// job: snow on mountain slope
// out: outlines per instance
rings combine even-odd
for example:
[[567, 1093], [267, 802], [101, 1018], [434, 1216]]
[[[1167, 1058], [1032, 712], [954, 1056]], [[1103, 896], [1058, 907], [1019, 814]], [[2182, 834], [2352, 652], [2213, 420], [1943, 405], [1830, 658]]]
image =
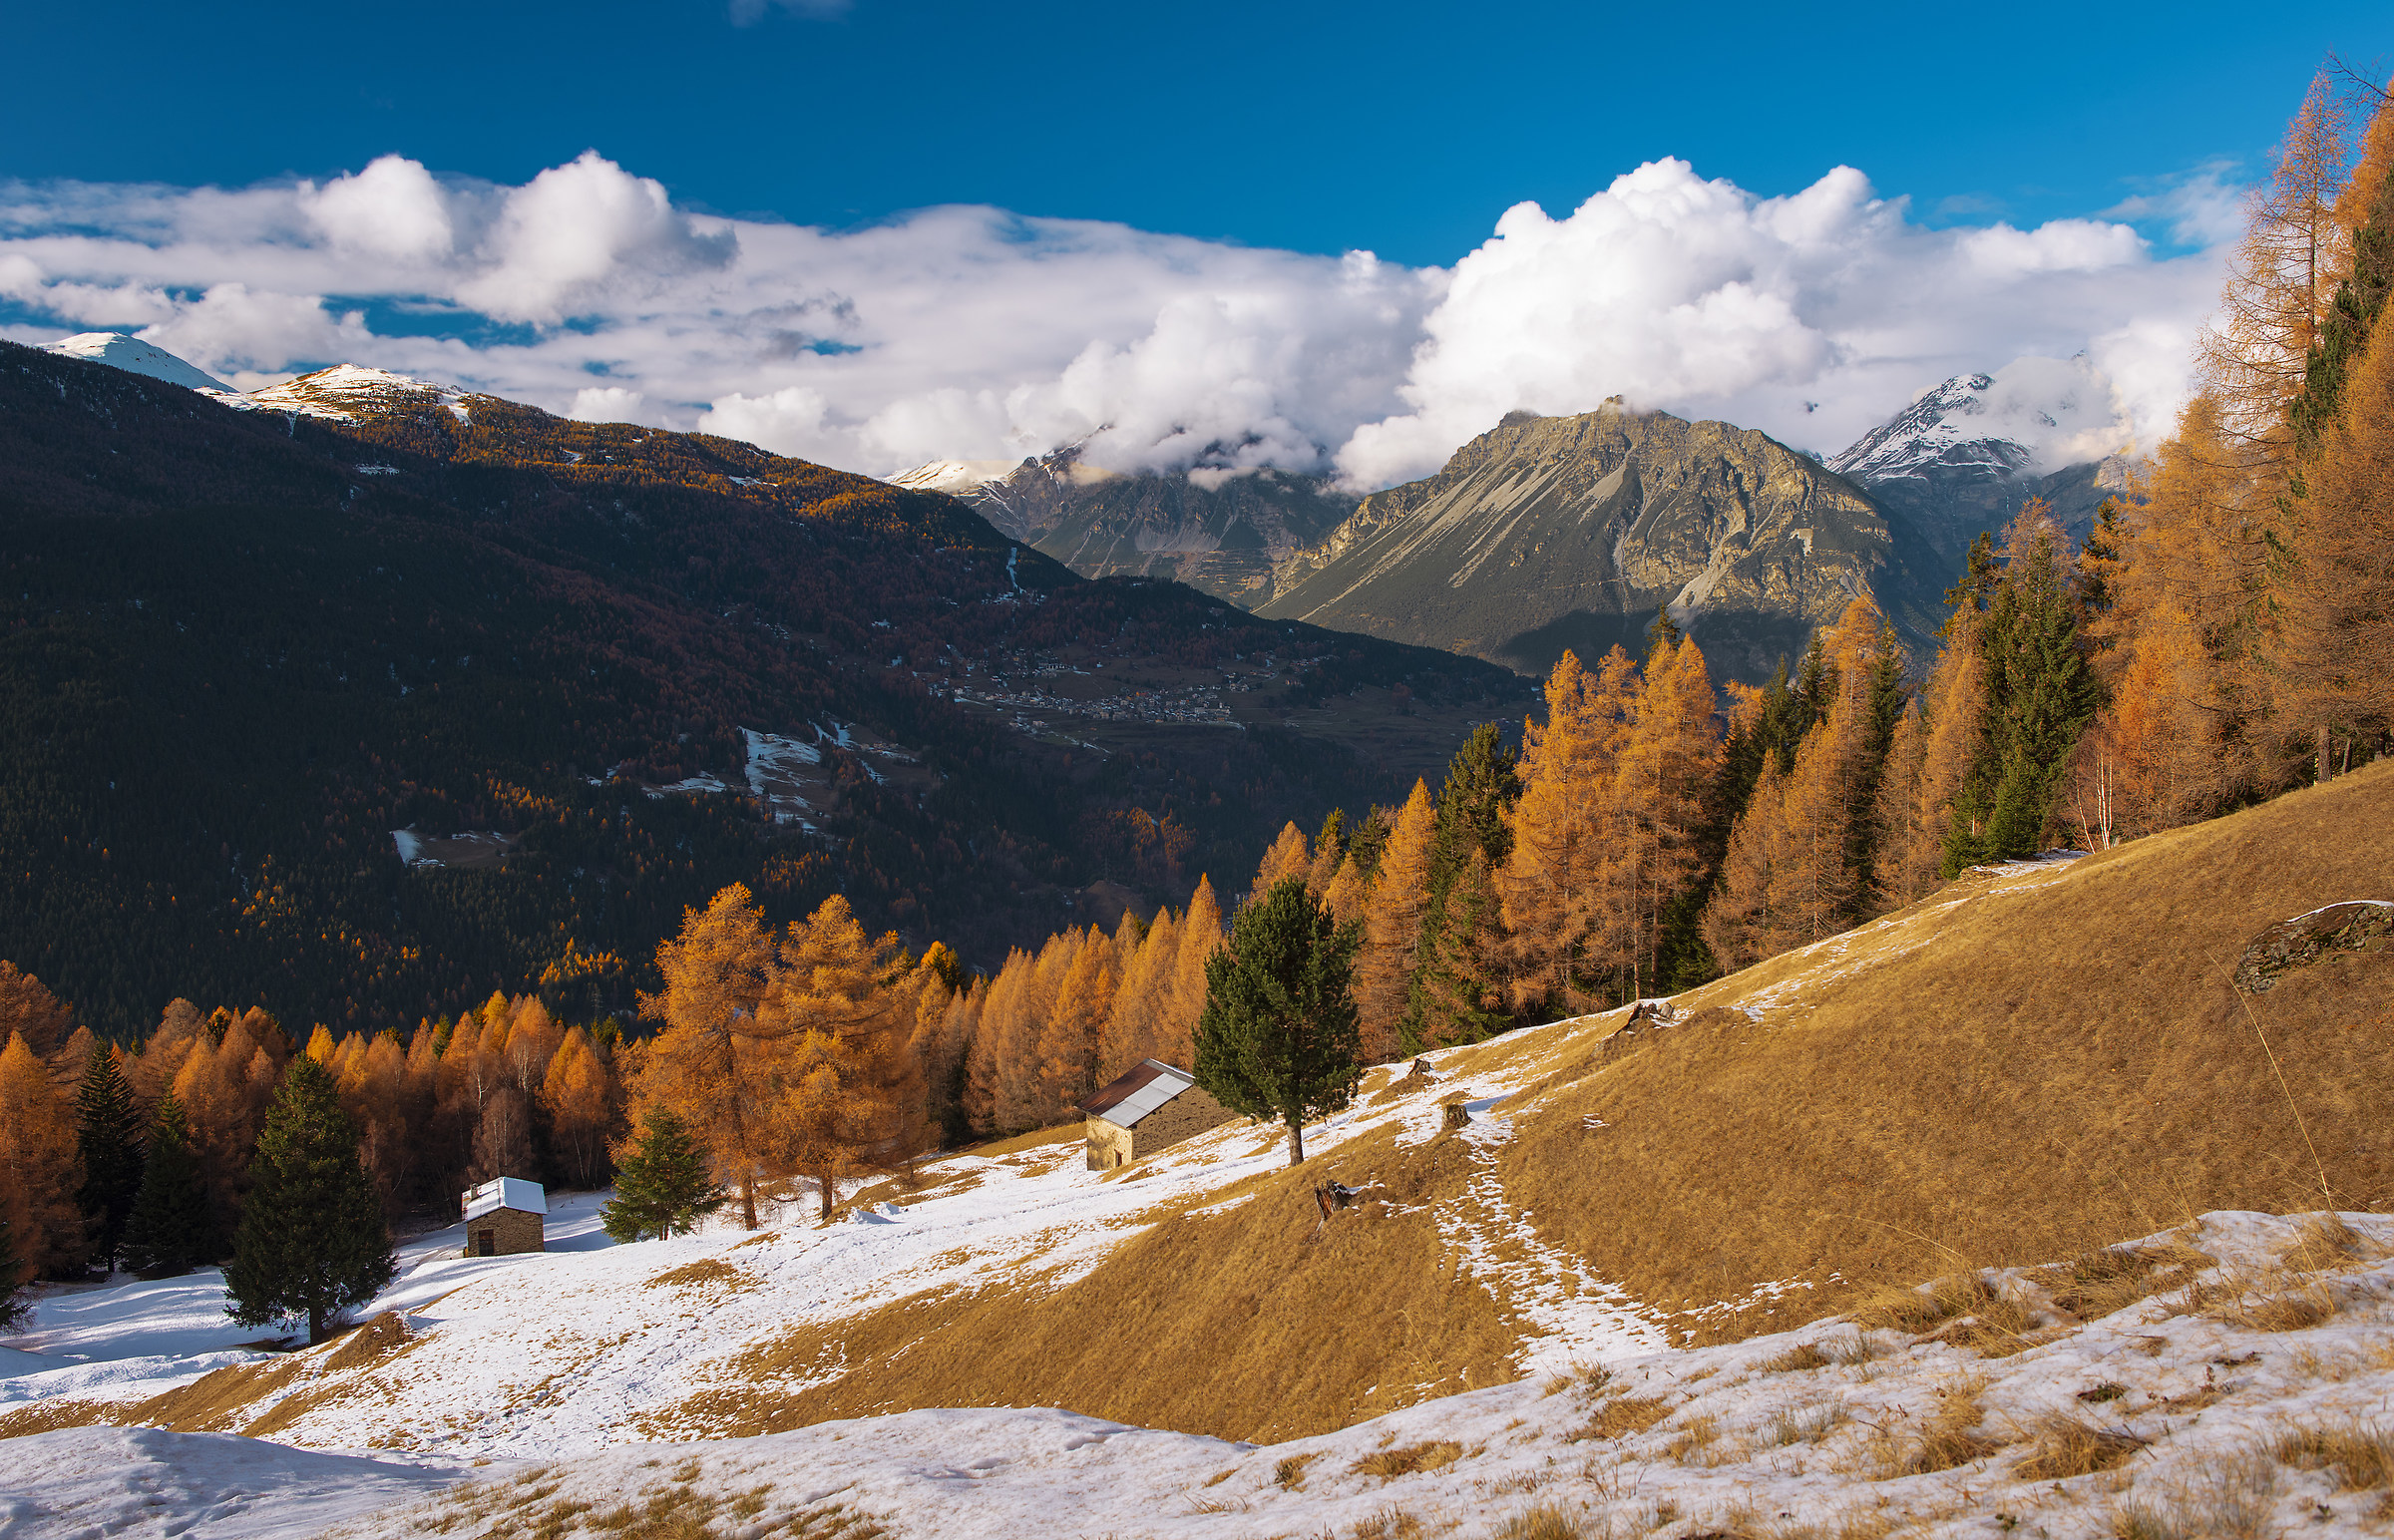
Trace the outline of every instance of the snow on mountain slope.
[[[1123, 1425], [1048, 1408], [916, 1411], [746, 1439], [617, 1447], [558, 1461], [508, 1463], [409, 1502], [447, 1473], [366, 1467], [341, 1487], [327, 1456], [258, 1450], [239, 1471], [218, 1475], [230, 1439], [80, 1427], [24, 1438], [0, 1535], [118, 1532], [223, 1534], [297, 1533], [307, 1505], [341, 1537], [641, 1532], [928, 1537], [1133, 1534], [1152, 1537], [1728, 1535], [2050, 1537], [2379, 1532], [2388, 1502], [2387, 1435], [2377, 1422], [2394, 1389], [2394, 1218], [2373, 1214], [2289, 1216], [2220, 1212], [2060, 1267], [1963, 1273], [1843, 1319], [1722, 1347], [1635, 1354], [1434, 1400], [1329, 1434], [1262, 1447]], [[259, 1498], [259, 1467], [283, 1474], [288, 1489]]]
[[2123, 452], [2127, 441], [2110, 387], [2084, 360], [2023, 358], [1994, 373], [1954, 376], [1923, 392], [1901, 412], [1828, 461], [1829, 469], [1867, 486], [1935, 478], [1975, 482], [2025, 479]]
[[1000, 480], [1015, 470], [1020, 462], [1006, 460], [983, 460], [979, 461], [945, 461], [935, 462], [886, 478], [891, 485], [914, 490], [960, 495], [991, 482]]
[[[947, 1158], [928, 1169], [921, 1190], [856, 1210], [845, 1223], [817, 1227], [803, 1202], [751, 1237], [718, 1223], [698, 1235], [621, 1247], [560, 1244], [536, 1258], [458, 1259], [456, 1228], [413, 1242], [403, 1275], [368, 1311], [398, 1310], [421, 1346], [366, 1369], [332, 1366], [327, 1349], [250, 1365], [248, 1383], [225, 1379], [208, 1398], [237, 1408], [209, 1425], [243, 1429], [270, 1417], [276, 1439], [314, 1448], [395, 1448], [443, 1458], [557, 1458], [639, 1437], [705, 1437], [722, 1391], [791, 1388], [842, 1365], [759, 1370], [795, 1329], [832, 1325], [902, 1301], [996, 1288], [1050, 1296], [1085, 1275], [1125, 1241], [1158, 1222], [1207, 1224], [1233, 1211], [1285, 1162], [1278, 1133], [1233, 1122], [1117, 1174], [1086, 1171], [1077, 1130], [996, 1154]], [[1479, 1192], [1441, 1211], [1459, 1279], [1515, 1294], [1544, 1334], [1523, 1345], [1522, 1372], [1546, 1372], [1573, 1359], [1655, 1349], [1665, 1337], [1627, 1298], [1545, 1248], [1499, 1192]], [[1511, 1127], [1493, 1103], [1536, 1077], [1580, 1035], [1574, 1022], [1432, 1057], [1448, 1071], [1308, 1127], [1309, 1152], [1326, 1154], [1369, 1134], [1420, 1145], [1439, 1133], [1442, 1096], [1471, 1092], [1473, 1141], [1501, 1144]], [[166, 1387], [155, 1374], [123, 1387], [35, 1375], [47, 1398], [128, 1406]], [[1366, 1091], [1389, 1089], [1397, 1070], [1381, 1068]]]
[[296, 413], [338, 422], [353, 422], [367, 409], [385, 409], [414, 399], [441, 403], [462, 421], [468, 418], [467, 391], [378, 369], [343, 363], [235, 398], [227, 404], [243, 407]]
[[230, 387], [181, 358], [139, 338], [120, 333], [93, 332], [71, 336], [45, 346], [43, 350], [63, 356], [85, 359], [161, 380], [190, 389], [227, 395], [232, 394]]

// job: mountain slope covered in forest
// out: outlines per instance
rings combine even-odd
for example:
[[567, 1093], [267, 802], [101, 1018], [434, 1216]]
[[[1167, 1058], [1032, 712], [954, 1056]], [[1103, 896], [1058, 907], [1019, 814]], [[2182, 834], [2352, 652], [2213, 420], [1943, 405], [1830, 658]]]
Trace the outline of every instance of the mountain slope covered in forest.
[[[1395, 763], [1440, 763], [1476, 716], [1507, 714], [1517, 685], [1485, 664], [1255, 621], [1174, 583], [1081, 581], [956, 503], [701, 436], [566, 421], [514, 403], [344, 367], [257, 394], [243, 410], [139, 375], [12, 345], [0, 349], [0, 717], [16, 745], [0, 779], [1, 955], [44, 978], [97, 1028], [138, 1032], [172, 996], [265, 1005], [294, 1025], [393, 1026], [562, 976], [555, 1004], [580, 1016], [627, 1008], [651, 950], [684, 907], [739, 879], [784, 917], [845, 891], [868, 923], [955, 945], [986, 966], [1075, 917], [1075, 896], [1099, 879], [1177, 903], [1202, 870], [1244, 868], [1278, 822], [1395, 795]], [[1175, 829], [1178, 843], [1144, 847], [1122, 831]], [[1342, 743], [1360, 709], [1372, 756]]]

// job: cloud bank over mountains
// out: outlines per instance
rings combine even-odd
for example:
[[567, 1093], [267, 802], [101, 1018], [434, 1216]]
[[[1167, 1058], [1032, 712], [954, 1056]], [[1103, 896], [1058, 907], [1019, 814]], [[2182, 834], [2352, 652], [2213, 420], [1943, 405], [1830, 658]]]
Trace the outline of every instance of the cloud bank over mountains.
[[1642, 165], [1559, 219], [1530, 202], [1505, 210], [1491, 238], [1446, 269], [1287, 252], [973, 206], [936, 207], [849, 231], [713, 216], [676, 206], [662, 187], [591, 152], [515, 188], [442, 177], [395, 155], [339, 179], [232, 190], [85, 184], [0, 184], [0, 333], [32, 343], [87, 329], [129, 330], [244, 387], [336, 361], [365, 363], [488, 390], [575, 416], [707, 430], [852, 470], [883, 474], [937, 458], [1005, 459], [1086, 438], [1091, 462], [1117, 469], [1283, 466], [1376, 486], [1424, 474], [1508, 411], [1585, 412], [1607, 397], [1759, 427], [1800, 448], [1834, 452], [1945, 376], [2028, 360], [2071, 360], [2077, 408], [2048, 425], [2030, 405], [2016, 419], [2053, 463], [2155, 441], [2182, 400], [2189, 345], [2217, 288], [2213, 254], [2163, 256], [2129, 223], [2069, 218], [2034, 227], [1928, 228], [1845, 167], [1790, 197], [1760, 198], [1672, 160]]

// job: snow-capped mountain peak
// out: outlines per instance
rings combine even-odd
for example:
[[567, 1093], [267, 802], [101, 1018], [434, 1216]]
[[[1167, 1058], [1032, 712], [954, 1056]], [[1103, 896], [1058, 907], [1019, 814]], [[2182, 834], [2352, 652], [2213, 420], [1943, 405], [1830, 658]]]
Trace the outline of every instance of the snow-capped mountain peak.
[[1971, 473], [1988, 480], [2003, 480], [2033, 472], [2038, 456], [2026, 445], [1993, 433], [1987, 395], [1996, 382], [1990, 374], [1957, 375], [1922, 393], [1907, 408], [1828, 461], [1829, 469], [1865, 485], [1921, 475], [1930, 470]]
[[462, 421], [468, 416], [467, 391], [371, 367], [344, 363], [249, 393], [239, 404], [345, 422], [355, 421], [361, 411], [386, 407], [409, 398], [426, 398], [444, 405]]
[[73, 335], [45, 346], [44, 352], [91, 361], [195, 390], [231, 395], [231, 387], [172, 353], [139, 338], [124, 333], [96, 332]]
[[907, 489], [959, 495], [1005, 477], [1021, 463], [1015, 460], [972, 460], [968, 461], [937, 461], [888, 477], [889, 484]]
[[2087, 358], [2023, 357], [1995, 372], [1956, 375], [1922, 392], [1904, 410], [1828, 461], [1828, 468], [1866, 486], [1931, 477], [1946, 483], [2007, 482], [2043, 475], [2068, 465], [2097, 461], [2123, 451], [2129, 439], [2109, 383]]

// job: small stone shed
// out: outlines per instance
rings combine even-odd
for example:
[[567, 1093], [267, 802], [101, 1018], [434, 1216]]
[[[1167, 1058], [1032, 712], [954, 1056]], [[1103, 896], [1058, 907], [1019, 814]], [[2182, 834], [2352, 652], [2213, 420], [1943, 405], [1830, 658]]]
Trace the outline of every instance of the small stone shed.
[[1197, 1085], [1189, 1072], [1149, 1057], [1081, 1103], [1085, 1115], [1087, 1168], [1098, 1171], [1115, 1169], [1219, 1125], [1237, 1116]]
[[545, 1192], [540, 1183], [502, 1176], [461, 1194], [467, 1233], [463, 1257], [485, 1257], [545, 1251]]

